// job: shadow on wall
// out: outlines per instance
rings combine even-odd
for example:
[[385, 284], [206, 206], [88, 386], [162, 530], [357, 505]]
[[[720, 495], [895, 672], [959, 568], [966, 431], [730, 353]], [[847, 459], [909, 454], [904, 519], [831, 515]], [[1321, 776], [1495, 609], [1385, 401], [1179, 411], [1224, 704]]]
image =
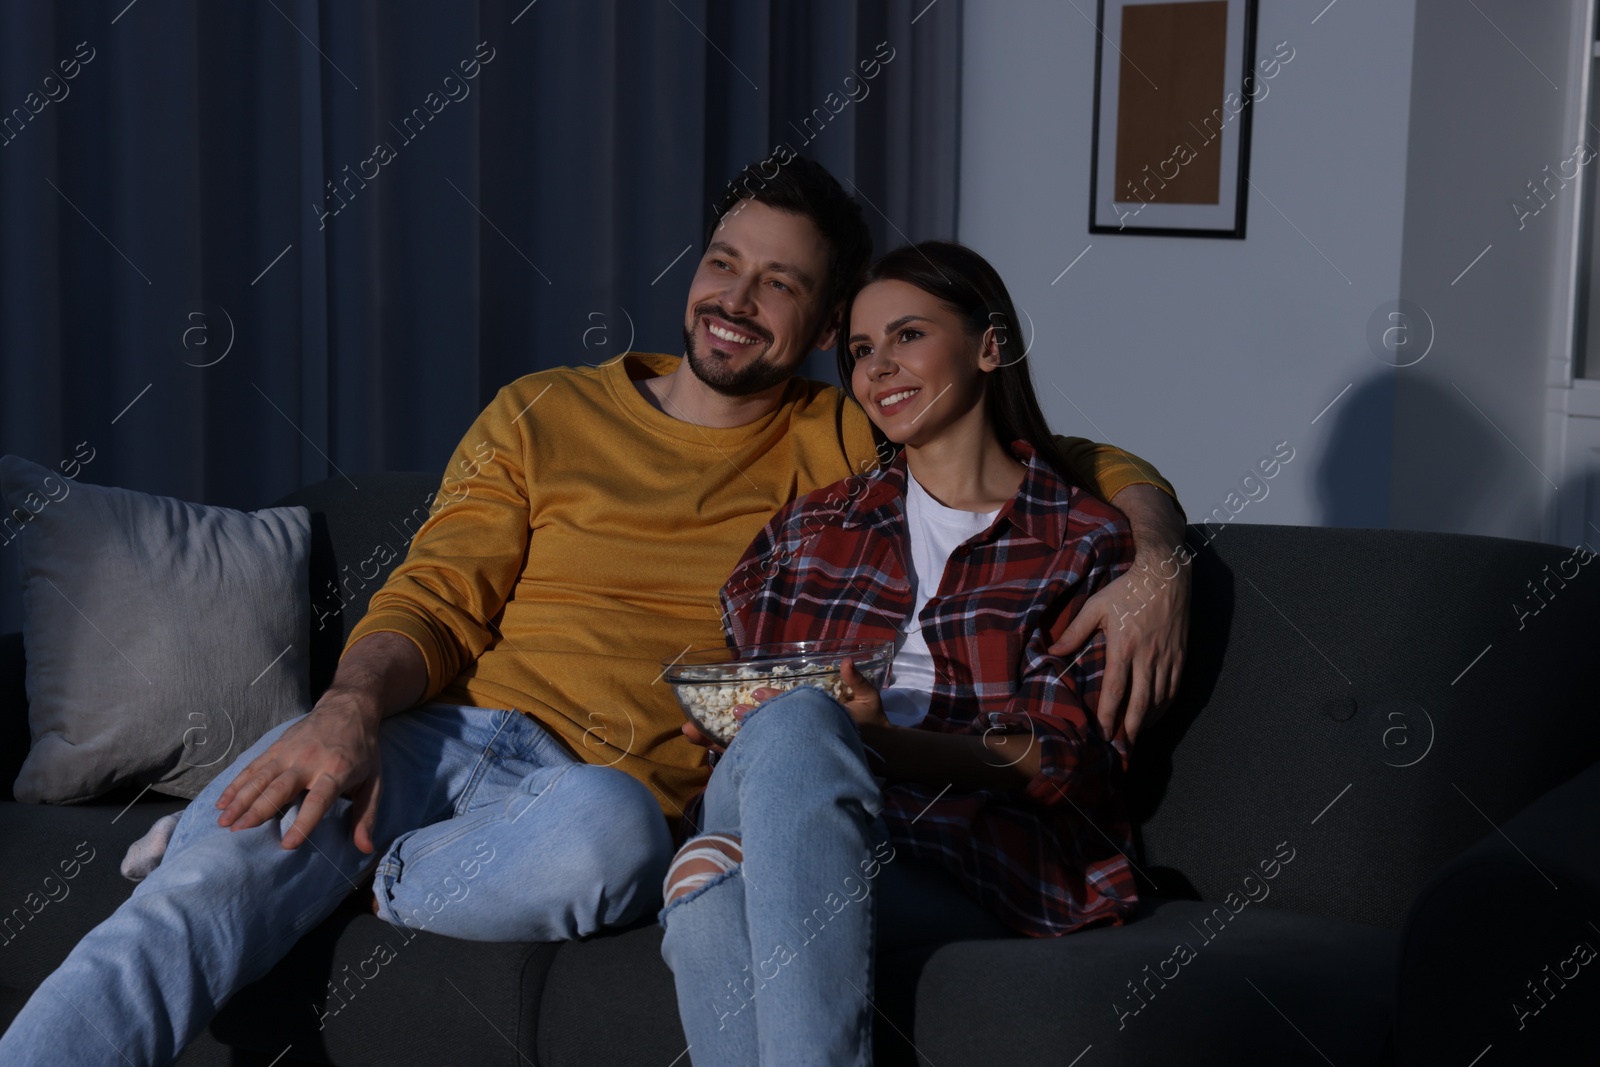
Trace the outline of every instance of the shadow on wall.
[[1390, 525], [1389, 491], [1392, 453], [1395, 397], [1394, 372], [1380, 367], [1370, 378], [1353, 386], [1350, 392], [1336, 402], [1329, 440], [1316, 470], [1316, 490], [1320, 507], [1320, 525], [1335, 527], [1362, 527], [1385, 528]]
[[[1477, 480], [1433, 483], [1428, 500], [1391, 504], [1391, 472], [1402, 463], [1432, 463], [1435, 470], [1491, 470], [1505, 461], [1502, 453], [1511, 447], [1457, 391], [1405, 368], [1379, 368], [1339, 401], [1330, 414], [1334, 421], [1329, 441], [1315, 476], [1322, 525], [1337, 527], [1407, 528], [1457, 532], [1474, 530], [1479, 514], [1496, 506]], [[1402, 400], [1408, 425], [1427, 428], [1425, 433], [1402, 436], [1395, 433], [1397, 404]], [[1421, 455], [1400, 456], [1401, 448], [1422, 449]]]

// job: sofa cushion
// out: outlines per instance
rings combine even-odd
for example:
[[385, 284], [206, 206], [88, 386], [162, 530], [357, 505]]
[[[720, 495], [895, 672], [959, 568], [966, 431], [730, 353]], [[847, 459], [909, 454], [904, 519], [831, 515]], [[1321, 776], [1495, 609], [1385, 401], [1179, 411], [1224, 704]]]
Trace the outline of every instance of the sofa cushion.
[[1053, 940], [963, 941], [939, 948], [924, 967], [918, 989], [915, 1043], [939, 1067], [1068, 1064], [1092, 1046], [1083, 1062], [1108, 1067], [1172, 1063], [1370, 1064], [1378, 1062], [1390, 1025], [1397, 933], [1345, 921], [1250, 905], [1224, 921], [1210, 903], [1153, 900], [1125, 927], [1091, 929]]
[[244, 513], [65, 479], [16, 456], [0, 457], [0, 481], [8, 516], [28, 515], [14, 539], [22, 578], [28, 705], [33, 744], [13, 789], [18, 800], [69, 803], [89, 799], [130, 781], [175, 796], [192, 797], [239, 752], [272, 726], [307, 710], [310, 515], [298, 507]]
[[[670, 1063], [688, 1064], [690, 1057], [682, 1057], [688, 1045], [679, 1021], [673, 976], [660, 954], [662, 931], [657, 922], [649, 921], [628, 929], [561, 945], [553, 958], [540, 1011], [539, 1063], [544, 1067], [574, 1067], [602, 1063], [619, 1067], [661, 1067]], [[608, 1025], [595, 1025], [595, 1003], [606, 1000]]]
[[[650, 920], [626, 929], [559, 946], [551, 965], [540, 1010], [538, 1062], [544, 1067], [580, 1067], [600, 1063], [622, 1067], [659, 1067], [663, 1064], [688, 1062], [683, 1055], [688, 1046], [678, 1014], [674, 977], [661, 956], [662, 928]], [[938, 944], [923, 944], [880, 956], [875, 965], [878, 987], [874, 994], [874, 1063], [881, 1067], [920, 1067], [908, 1037], [915, 1028], [914, 1014], [920, 970]], [[612, 1026], [593, 1026], [594, 1004], [599, 997], [611, 997], [618, 1006], [611, 1010]], [[937, 1005], [934, 1010], [951, 1011], [951, 1005]], [[932, 1054], [933, 1063], [943, 1062], [937, 1053]]]
[[[1092, 1042], [1099, 1064], [1186, 1063], [1199, 1046], [1217, 1054], [1216, 1062], [1325, 1063], [1295, 1027], [1308, 1034], [1335, 1063], [1374, 1063], [1389, 1031], [1397, 933], [1339, 920], [1249, 906], [1222, 919], [1210, 904], [1156, 900], [1124, 927], [1092, 929], [1057, 939], [970, 940], [901, 951], [878, 959], [874, 1022], [875, 1061], [882, 1065], [923, 1063], [980, 1065], [1068, 1063]], [[661, 930], [654, 924], [559, 946], [549, 970], [540, 1014], [538, 1063], [545, 1067], [573, 1067], [595, 1063], [660, 1067], [685, 1051], [670, 971], [660, 957]], [[1127, 984], [1148, 979], [1153, 992], [1142, 1008]], [[595, 999], [607, 999], [609, 1026], [593, 1025]], [[1170, 962], [1179, 943], [1194, 946], [1187, 963]], [[1161, 988], [1160, 970], [1175, 976]]]
[[540, 998], [555, 944], [473, 942], [392, 927], [351, 903], [310, 931], [270, 973], [235, 995], [211, 1024], [211, 1034], [228, 1045], [271, 1057], [289, 1048], [295, 1060], [352, 1067], [391, 1067], [400, 1063], [526, 1064], [533, 1061]]
[[[631, 928], [560, 946], [550, 968], [540, 1012], [538, 1061], [542, 1067], [580, 1067], [600, 1063], [622, 1067], [659, 1067], [664, 1063], [686, 1063], [687, 1042], [679, 1020], [673, 975], [661, 956], [662, 929], [652, 920]], [[874, 1063], [879, 1067], [922, 1067], [908, 1037], [914, 1030], [917, 987], [921, 969], [938, 944], [922, 944], [880, 956], [875, 964]], [[592, 1026], [593, 1004], [602, 995], [617, 998], [622, 1006], [613, 1011], [614, 1026]], [[936, 1005], [934, 1011], [952, 1011], [952, 1005]], [[935, 1052], [932, 1062], [943, 1062]]]

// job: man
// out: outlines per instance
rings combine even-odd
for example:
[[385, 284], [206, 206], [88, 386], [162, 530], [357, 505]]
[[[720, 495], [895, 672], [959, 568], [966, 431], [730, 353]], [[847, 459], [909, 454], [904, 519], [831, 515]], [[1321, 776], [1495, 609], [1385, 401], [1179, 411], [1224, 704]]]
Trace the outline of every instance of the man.
[[[538, 372], [505, 386], [465, 435], [448, 472], [467, 489], [427, 521], [351, 636], [333, 682], [309, 714], [266, 734], [187, 808], [163, 861], [119, 910], [83, 939], [0, 1038], [0, 1063], [169, 1063], [236, 990], [261, 975], [354, 890], [387, 922], [478, 940], [561, 940], [655, 911], [682, 807], [706, 779], [704, 751], [688, 740], [661, 667], [690, 648], [722, 643], [715, 595], [755, 533], [782, 503], [875, 464], [870, 424], [837, 389], [792, 377], [809, 351], [833, 346], [843, 298], [871, 254], [859, 208], [821, 166], [796, 157], [775, 174], [749, 166], [724, 196], [688, 296], [684, 358], [633, 353], [604, 367]], [[1102, 593], [1062, 643], [1080, 643], [1119, 613], [1132, 625], [1107, 627], [1110, 660], [1101, 712], [1112, 731], [1126, 693], [1128, 735], [1175, 687], [1186, 627], [1187, 575], [1158, 588], [1155, 603], [1129, 617]], [[1181, 518], [1152, 470], [1112, 448], [1068, 442], [1084, 478], [1129, 514], [1141, 560], [1168, 560], [1182, 537]]]

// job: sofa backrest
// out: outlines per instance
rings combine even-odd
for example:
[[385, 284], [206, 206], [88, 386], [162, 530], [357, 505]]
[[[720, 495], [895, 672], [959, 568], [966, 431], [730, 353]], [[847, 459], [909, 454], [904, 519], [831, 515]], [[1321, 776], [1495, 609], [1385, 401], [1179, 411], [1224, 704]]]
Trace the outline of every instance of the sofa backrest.
[[418, 529], [427, 519], [441, 482], [439, 474], [418, 472], [385, 472], [364, 474], [359, 486], [343, 478], [332, 478], [292, 492], [271, 506], [304, 506], [311, 513], [312, 539], [309, 567], [311, 586], [311, 696], [314, 701], [330, 683], [347, 637], [365, 613], [372, 594], [383, 585], [393, 567], [403, 560]]
[[[1234, 525], [1188, 530], [1196, 556], [1188, 659], [1178, 701], [1136, 744], [1130, 793], [1140, 831], [1145, 892], [1238, 903], [1247, 899], [1397, 928], [1410, 899], [1432, 872], [1548, 789], [1600, 758], [1600, 722], [1581, 680], [1600, 645], [1600, 564], [1578, 565], [1570, 548], [1481, 537], [1397, 531]], [[440, 478], [424, 472], [362, 475], [359, 490], [340, 478], [305, 487], [277, 503], [304, 505], [313, 513], [312, 695], [326, 687], [346, 637], [426, 516]]]
[[[1163, 893], [1222, 900], [1227, 894], [1388, 927], [1399, 927], [1409, 901], [1434, 871], [1549, 789], [1600, 759], [1600, 723], [1588, 684], [1600, 638], [1600, 564], [1569, 548], [1477, 536], [1384, 530], [1227, 525], [1196, 556], [1188, 665], [1177, 702], [1134, 749], [1132, 791], [1146, 870]], [[1204, 544], [1202, 528], [1189, 528], [1190, 545]]]

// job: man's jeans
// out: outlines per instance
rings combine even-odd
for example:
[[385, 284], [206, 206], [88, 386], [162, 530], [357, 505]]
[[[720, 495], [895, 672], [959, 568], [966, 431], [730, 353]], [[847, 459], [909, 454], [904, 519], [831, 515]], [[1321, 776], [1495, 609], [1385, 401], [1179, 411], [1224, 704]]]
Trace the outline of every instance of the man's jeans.
[[718, 764], [704, 798], [702, 829], [740, 835], [744, 862], [664, 907], [662, 955], [674, 973], [680, 1014], [693, 1064], [732, 1067], [760, 1064], [830, 1067], [870, 1064], [875, 951], [917, 942], [1010, 936], [1002, 924], [965, 896], [942, 874], [895, 853], [882, 819], [880, 790], [867, 768], [857, 729], [839, 703], [814, 688], [798, 688], [763, 704], [750, 715]]
[[660, 888], [673, 848], [658, 802], [643, 784], [622, 771], [578, 762], [533, 721], [520, 712], [429, 704], [386, 720], [380, 734], [382, 784], [372, 857], [353, 846], [349, 799], [341, 798], [299, 849], [283, 850], [280, 840], [298, 813], [298, 803], [277, 820], [237, 833], [217, 826], [216, 799], [234, 776], [291, 725], [272, 730], [214, 780], [186, 809], [162, 862], [114, 914], [89, 933], [34, 994], [0, 1042], [0, 1064], [168, 1064], [236, 991], [266, 973], [301, 937], [373, 876], [381, 915], [390, 922], [458, 938], [497, 941], [563, 941], [632, 920], [660, 906]]

